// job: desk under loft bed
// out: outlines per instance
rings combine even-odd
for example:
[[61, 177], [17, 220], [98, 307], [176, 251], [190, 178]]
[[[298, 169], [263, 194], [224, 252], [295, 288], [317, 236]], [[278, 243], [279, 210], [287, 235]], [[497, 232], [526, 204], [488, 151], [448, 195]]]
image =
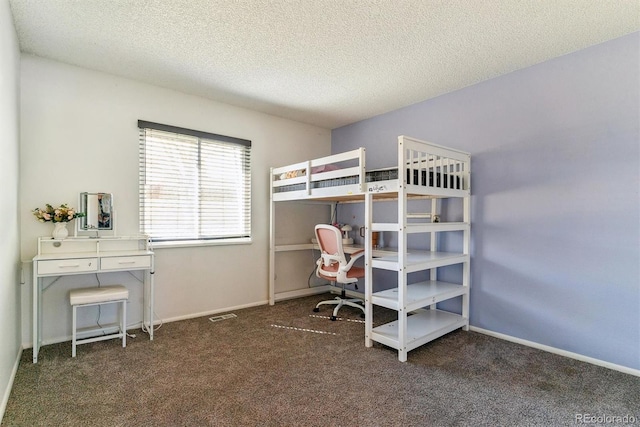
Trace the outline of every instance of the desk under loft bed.
[[[275, 258], [278, 252], [312, 248], [311, 244], [276, 245], [275, 204], [288, 201], [335, 203], [357, 202], [364, 203], [365, 243], [365, 346], [371, 347], [374, 341], [396, 349], [400, 361], [406, 361], [408, 352], [458, 328], [469, 329], [470, 249], [470, 154], [405, 136], [398, 136], [397, 164], [389, 168], [366, 170], [365, 148], [271, 169], [271, 211], [269, 296], [271, 305], [278, 298], [275, 289]], [[462, 200], [462, 222], [441, 222], [438, 213], [438, 200], [457, 197]], [[374, 251], [371, 246], [372, 232], [389, 232], [397, 234], [397, 253]], [[398, 223], [374, 222], [375, 201], [397, 202]], [[397, 287], [374, 292], [373, 269], [391, 270], [398, 273]], [[451, 232], [461, 235], [461, 252], [439, 252], [438, 234]], [[385, 307], [398, 313], [397, 320], [373, 328], [373, 305]], [[438, 268], [462, 264], [461, 277], [453, 283], [438, 280]], [[457, 313], [436, 309], [437, 303], [459, 297], [461, 307]], [[416, 250], [408, 247], [407, 242], [410, 234], [418, 234], [430, 250]], [[428, 271], [429, 280], [410, 283], [408, 275], [420, 271]], [[418, 212], [409, 212], [417, 206], [425, 210]]]

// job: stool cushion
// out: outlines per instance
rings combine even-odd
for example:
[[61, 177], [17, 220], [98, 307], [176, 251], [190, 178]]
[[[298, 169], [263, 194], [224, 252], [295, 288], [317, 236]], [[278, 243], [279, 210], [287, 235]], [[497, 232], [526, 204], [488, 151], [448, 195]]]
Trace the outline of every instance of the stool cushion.
[[71, 290], [69, 296], [71, 305], [77, 305], [98, 303], [128, 299], [128, 290], [125, 286], [119, 285], [109, 285], [107, 286], [84, 288]]

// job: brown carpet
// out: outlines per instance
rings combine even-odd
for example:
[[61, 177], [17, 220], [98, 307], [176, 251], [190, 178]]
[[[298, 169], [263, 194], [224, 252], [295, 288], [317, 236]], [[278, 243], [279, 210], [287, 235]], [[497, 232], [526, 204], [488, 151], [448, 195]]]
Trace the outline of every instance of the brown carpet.
[[[316, 315], [311, 308], [326, 295], [236, 311], [238, 317], [213, 323], [207, 317], [165, 324], [151, 342], [141, 333], [123, 349], [119, 341], [113, 340], [79, 346], [77, 359], [70, 358], [70, 342], [42, 347], [39, 364], [31, 364], [31, 350], [24, 351], [1, 426], [424, 426], [465, 426], [576, 425], [576, 417], [633, 417], [640, 424], [640, 378], [471, 332], [457, 331], [409, 353], [407, 364], [398, 361], [396, 351], [378, 344], [371, 348], [364, 347], [364, 325], [354, 309], [343, 308], [341, 321], [331, 322], [326, 318], [332, 309], [326, 306]], [[374, 319], [394, 316], [392, 312], [378, 311]]]

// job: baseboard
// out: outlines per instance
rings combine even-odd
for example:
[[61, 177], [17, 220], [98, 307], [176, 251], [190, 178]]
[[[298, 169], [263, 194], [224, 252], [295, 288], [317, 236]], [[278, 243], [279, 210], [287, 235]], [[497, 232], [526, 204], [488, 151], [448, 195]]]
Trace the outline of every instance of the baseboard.
[[[241, 309], [264, 305], [268, 304], [267, 300], [219, 309], [203, 312], [196, 313], [168, 318], [159, 318], [155, 315], [153, 324], [157, 326], [161, 324], [201, 317], [209, 316]], [[43, 340], [41, 346], [54, 344], [71, 341], [72, 337], [70, 335], [65, 337], [59, 337]], [[140, 322], [127, 325], [127, 330], [136, 329], [140, 329], [143, 323]], [[33, 347], [33, 343], [23, 343], [23, 349], [31, 348]]]
[[331, 289], [331, 285], [324, 285], [320, 286], [285, 292], [276, 293], [274, 297], [275, 301], [280, 301], [297, 298], [315, 295], [329, 292]]
[[257, 306], [268, 305], [268, 300], [261, 301], [229, 307], [203, 312], [168, 318], [159, 319], [153, 322], [156, 326], [161, 323], [169, 323], [177, 321], [186, 320], [201, 317], [209, 316], [221, 313], [231, 312], [231, 311], [254, 307]]
[[2, 423], [3, 418], [13, 385], [17, 372], [23, 351], [23, 347], [19, 348], [12, 372], [4, 392], [2, 399], [0, 403], [0, 423]]
[[511, 336], [472, 326], [469, 327], [471, 331], [476, 332], [504, 340], [556, 354], [584, 362], [603, 367], [621, 372], [627, 374], [640, 377], [640, 370], [627, 367], [615, 364], [568, 351], [549, 346], [526, 340]]
[[[69, 342], [72, 340], [72, 336], [70, 335], [68, 336], [61, 336], [48, 339], [42, 340], [41, 347], [43, 346], [61, 343], [65, 342]], [[140, 329], [142, 326], [142, 322], [139, 322], [127, 325], [127, 331], [134, 329]], [[33, 349], [33, 342], [27, 342], [22, 344], [22, 349]], [[110, 333], [114, 332], [118, 328], [115, 327], [111, 328], [105, 328], [104, 333]], [[153, 324], [158, 324], [162, 323], [162, 321], [156, 319]], [[87, 335], [87, 332], [79, 332], [79, 335]]]

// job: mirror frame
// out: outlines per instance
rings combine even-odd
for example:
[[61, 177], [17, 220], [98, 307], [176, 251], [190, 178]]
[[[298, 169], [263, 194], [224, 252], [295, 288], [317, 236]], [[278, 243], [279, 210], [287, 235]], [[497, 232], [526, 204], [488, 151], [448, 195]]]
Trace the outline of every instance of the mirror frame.
[[78, 229], [82, 231], [91, 231], [114, 230], [113, 201], [113, 197], [112, 193], [96, 193], [84, 192], [80, 194], [80, 211], [86, 214], [84, 217], [79, 218], [78, 225]]

